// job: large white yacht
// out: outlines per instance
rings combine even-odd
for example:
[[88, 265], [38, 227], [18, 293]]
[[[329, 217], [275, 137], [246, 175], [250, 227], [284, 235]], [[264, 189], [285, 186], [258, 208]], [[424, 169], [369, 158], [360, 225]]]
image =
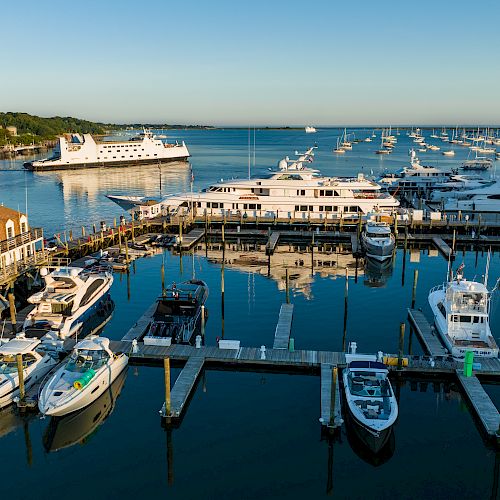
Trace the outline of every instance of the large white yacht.
[[21, 334], [14, 338], [0, 345], [0, 409], [13, 402], [20, 392], [19, 387], [20, 382], [17, 361], [18, 354], [22, 357], [22, 367], [25, 390], [28, 390], [34, 384], [42, 380], [45, 376], [59, 361], [54, 354], [47, 351], [40, 350], [40, 340], [36, 339], [27, 339]]
[[410, 160], [410, 165], [404, 167], [396, 173], [386, 174], [377, 181], [385, 188], [398, 188], [403, 191], [426, 191], [434, 188], [437, 183], [445, 182], [458, 172], [450, 170], [445, 171], [431, 166], [422, 165], [414, 149], [409, 150]]
[[109, 349], [109, 338], [94, 336], [89, 336], [88, 338], [77, 343], [67, 362], [57, 370], [42, 389], [38, 405], [41, 412], [45, 415], [62, 416], [81, 409], [89, 405], [105, 392], [122, 371], [128, 366], [128, 356], [124, 354], [115, 354]]
[[490, 301], [490, 293], [484, 283], [469, 281], [463, 278], [463, 263], [457, 271], [455, 276], [451, 281], [431, 289], [428, 300], [434, 315], [435, 325], [445, 344], [455, 359], [464, 359], [466, 351], [473, 351], [475, 356], [482, 357], [498, 357], [499, 350], [491, 331], [489, 323]]
[[86, 320], [96, 312], [102, 301], [108, 297], [108, 293], [113, 281], [113, 276], [106, 270], [90, 270], [74, 267], [61, 267], [48, 274], [46, 268], [44, 273], [45, 288], [28, 299], [30, 303], [35, 304], [35, 308], [27, 315], [23, 328], [28, 336], [35, 336], [47, 340], [63, 340], [78, 333]]
[[52, 157], [46, 159], [24, 163], [25, 168], [38, 171], [49, 170], [59, 170], [81, 168], [119, 166], [186, 160], [190, 155], [187, 147], [184, 142], [169, 144], [159, 139], [150, 131], [146, 129], [141, 135], [126, 141], [106, 141], [98, 142], [89, 134], [73, 134], [59, 137]]
[[133, 204], [141, 213], [138, 218], [149, 217], [155, 207], [155, 214], [186, 214], [192, 211], [199, 215], [240, 215], [244, 217], [281, 217], [307, 220], [309, 217], [319, 219], [346, 217], [353, 217], [371, 212], [391, 212], [399, 206], [399, 201], [389, 194], [382, 192], [380, 185], [361, 174], [354, 178], [342, 177], [326, 177], [308, 166], [313, 159], [315, 148], [311, 148], [302, 154], [297, 153], [297, 159], [291, 160], [287, 157], [279, 161], [278, 169], [265, 177], [237, 180], [223, 181], [213, 184], [201, 192], [186, 193], [169, 196], [154, 207], [140, 205], [147, 202], [146, 198], [139, 201], [124, 197], [107, 196], [123, 207]]
[[444, 203], [444, 210], [449, 213], [460, 212], [463, 214], [469, 214], [473, 216], [481, 214], [482, 220], [491, 220], [496, 221], [500, 210], [500, 183], [497, 181], [490, 185], [475, 189], [471, 189], [457, 192], [454, 197], [449, 197]]

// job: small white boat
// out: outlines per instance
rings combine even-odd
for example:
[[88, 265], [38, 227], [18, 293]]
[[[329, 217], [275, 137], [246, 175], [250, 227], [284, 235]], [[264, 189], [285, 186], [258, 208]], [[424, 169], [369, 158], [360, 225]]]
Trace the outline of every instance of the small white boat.
[[46, 352], [40, 349], [40, 339], [25, 338], [22, 333], [14, 338], [0, 345], [0, 409], [12, 403], [14, 399], [19, 397], [19, 375], [17, 363], [17, 354], [22, 356], [23, 377], [25, 390], [30, 389], [32, 385], [42, 380], [49, 371], [59, 362], [54, 353]]
[[367, 256], [380, 261], [391, 258], [395, 247], [395, 238], [391, 231], [389, 224], [385, 222], [368, 221], [365, 226], [365, 228], [361, 235], [361, 242]]
[[306, 126], [305, 129], [305, 133], [316, 133], [317, 131], [315, 127], [311, 126]]
[[498, 357], [499, 350], [491, 331], [489, 323], [490, 301], [490, 293], [484, 283], [469, 281], [463, 278], [463, 263], [458, 269], [454, 278], [446, 283], [431, 289], [428, 299], [434, 316], [434, 323], [444, 343], [454, 358], [461, 360], [467, 351], [473, 351], [475, 356], [485, 358]]
[[454, 150], [446, 150], [448, 151], [443, 151], [442, 154], [446, 156], [454, 156], [455, 154]]
[[40, 410], [44, 415], [61, 416], [81, 409], [90, 404], [103, 394], [128, 364], [128, 356], [124, 354], [114, 354], [109, 347], [109, 339], [104, 337], [90, 336], [77, 344], [68, 360], [48, 381], [41, 391], [38, 405]]
[[493, 160], [489, 158], [476, 156], [476, 158], [469, 160], [464, 161], [462, 165], [462, 169], [467, 170], [487, 170], [493, 166]]
[[364, 140], [364, 142], [372, 142], [372, 141], [371, 137], [366, 137]]
[[389, 373], [387, 368], [383, 363], [372, 361], [351, 361], [343, 373], [344, 390], [350, 417], [356, 425], [356, 429], [360, 436], [370, 447], [375, 452], [384, 446], [390, 434], [391, 428], [398, 416], [398, 405], [388, 377]]

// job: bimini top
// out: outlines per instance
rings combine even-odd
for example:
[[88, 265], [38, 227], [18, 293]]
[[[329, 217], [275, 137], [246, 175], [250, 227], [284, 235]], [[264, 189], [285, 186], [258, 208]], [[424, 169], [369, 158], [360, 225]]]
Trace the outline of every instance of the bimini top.
[[0, 355], [8, 355], [25, 354], [33, 351], [40, 343], [40, 339], [27, 339], [22, 337], [18, 337], [11, 340], [0, 346]]
[[387, 370], [387, 368], [385, 364], [380, 362], [372, 361], [351, 361], [349, 364], [349, 368], [352, 369], [372, 369]]
[[104, 350], [109, 351], [109, 339], [105, 337], [91, 336], [81, 341], [75, 345], [75, 349], [96, 350]]

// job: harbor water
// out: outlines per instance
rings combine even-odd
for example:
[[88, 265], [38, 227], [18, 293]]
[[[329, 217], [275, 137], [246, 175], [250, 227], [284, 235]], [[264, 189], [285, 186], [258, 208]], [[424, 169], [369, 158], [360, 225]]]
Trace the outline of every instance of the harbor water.
[[[0, 411], [0, 455], [4, 495], [19, 498], [52, 498], [55, 492], [64, 492], [73, 499], [166, 496], [171, 498], [322, 498], [331, 495], [340, 498], [491, 498], [499, 488], [500, 454], [484, 442], [462, 395], [453, 380], [392, 380], [400, 392], [399, 416], [385, 453], [375, 456], [343, 426], [338, 442], [321, 439], [320, 410], [320, 379], [318, 375], [239, 372], [208, 369], [201, 376], [180, 426], [167, 432], [160, 425], [159, 411], [164, 399], [164, 374], [160, 367], [130, 366], [125, 378], [116, 381], [111, 392], [81, 413], [60, 420], [18, 415], [11, 407]], [[445, 280], [448, 262], [433, 249], [399, 249], [389, 266], [357, 261], [340, 244], [316, 248], [313, 259], [307, 247], [280, 243], [268, 266], [264, 246], [248, 243], [227, 242], [223, 272], [220, 242], [201, 243], [195, 251], [181, 256], [167, 252], [134, 261], [131, 274], [116, 274], [111, 293], [116, 309], [103, 334], [118, 341], [161, 292], [160, 265], [165, 264], [166, 283], [197, 277], [207, 282], [210, 290], [205, 344], [214, 345], [218, 337], [240, 340], [243, 346], [272, 346], [280, 305], [285, 301], [285, 268], [289, 271], [294, 316], [292, 331], [296, 349], [341, 350], [348, 342], [357, 341], [358, 352], [398, 352], [400, 323], [405, 322], [411, 301], [414, 270], [419, 269], [416, 304], [431, 319], [427, 298], [429, 289]], [[123, 213], [104, 194], [160, 195], [160, 172], [162, 194], [190, 190], [190, 167], [184, 164], [158, 166], [43, 173], [23, 172], [21, 161], [2, 161], [0, 176], [0, 203], [24, 210], [27, 195], [30, 224], [46, 228], [48, 235], [119, 217]], [[387, 158], [374, 155], [381, 139], [359, 144], [341, 158], [331, 154], [339, 130], [321, 130], [311, 138], [299, 130], [256, 131], [255, 168], [252, 130], [209, 130], [205, 131], [176, 131], [168, 137], [187, 141], [197, 190], [216, 180], [247, 176], [249, 161], [253, 174], [264, 173], [282, 157], [319, 142], [314, 166], [329, 175], [377, 174], [406, 165], [409, 140], [402, 133], [396, 151]], [[464, 262], [466, 278], [480, 280], [486, 267], [487, 254], [470, 247], [460, 248], [454, 267]], [[436, 153], [421, 153], [422, 163], [449, 168], [456, 166], [467, 154], [459, 148], [453, 160]], [[497, 296], [492, 301], [491, 328], [496, 340], [500, 342], [500, 310]], [[418, 354], [423, 352], [407, 323], [404, 351]], [[488, 282], [492, 288], [500, 274], [499, 253], [492, 254]], [[344, 298], [346, 267], [349, 278], [347, 332], [344, 338]], [[500, 408], [500, 389], [494, 385], [484, 385], [496, 406]], [[221, 303], [221, 276], [224, 271], [224, 309]], [[370, 130], [358, 131], [360, 139], [372, 134]], [[172, 384], [180, 370], [174, 367]]]

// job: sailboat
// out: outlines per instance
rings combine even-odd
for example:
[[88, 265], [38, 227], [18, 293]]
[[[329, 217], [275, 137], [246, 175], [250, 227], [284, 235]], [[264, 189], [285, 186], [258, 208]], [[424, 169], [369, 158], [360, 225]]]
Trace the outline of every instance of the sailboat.
[[343, 154], [345, 153], [345, 149], [344, 148], [340, 146], [340, 138], [337, 138], [337, 145], [333, 152], [339, 154]]

